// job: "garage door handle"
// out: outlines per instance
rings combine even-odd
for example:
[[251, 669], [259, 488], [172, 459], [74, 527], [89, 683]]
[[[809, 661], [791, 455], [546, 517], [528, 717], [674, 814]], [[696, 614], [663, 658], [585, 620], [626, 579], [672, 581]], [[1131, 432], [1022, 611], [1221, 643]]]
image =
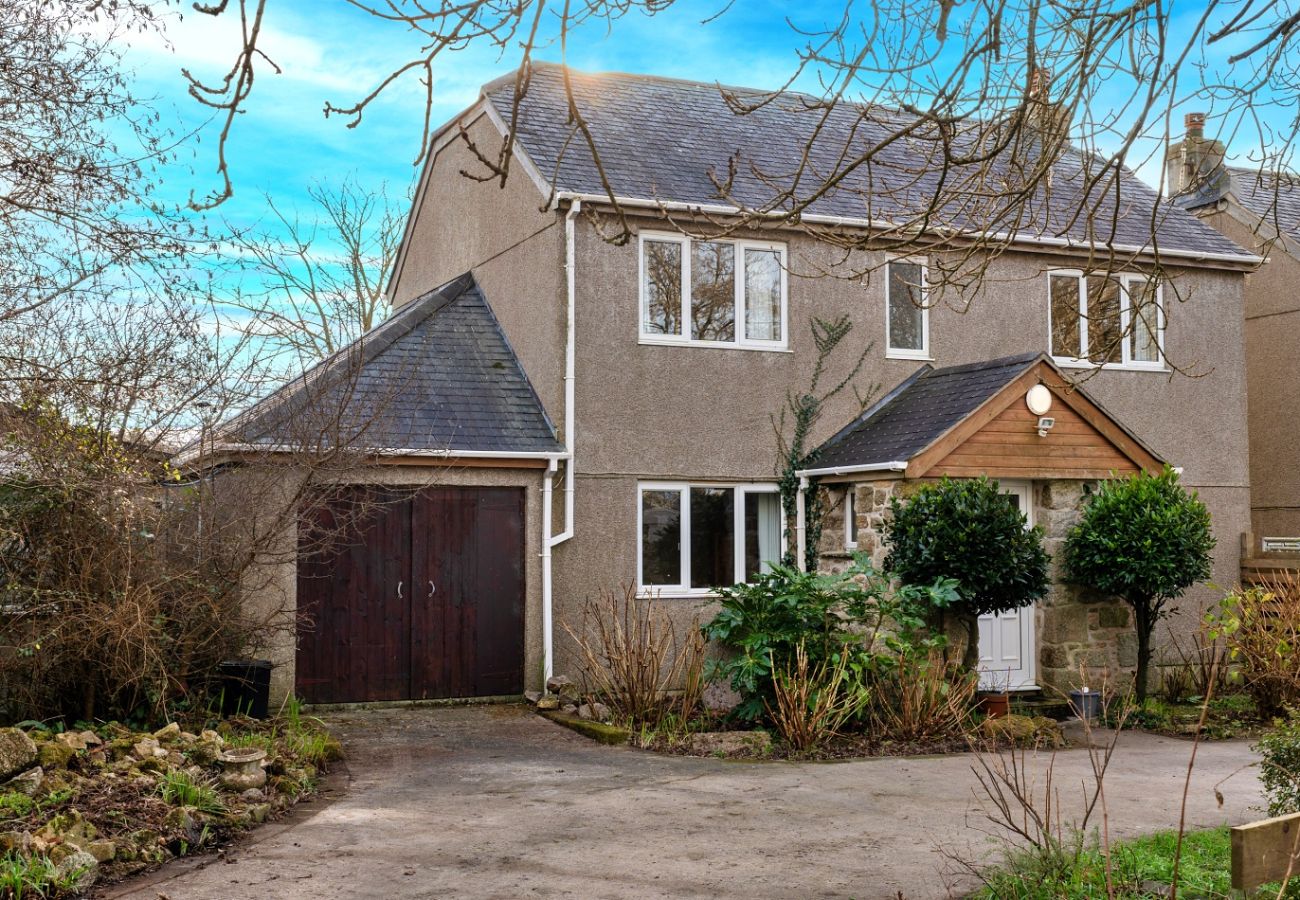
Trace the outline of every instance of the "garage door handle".
[[397, 598], [402, 600], [402, 587], [403, 583], [400, 579], [397, 585]]
[[429, 582], [429, 592], [428, 597], [431, 598], [433, 597], [436, 589], [433, 581], [431, 579]]

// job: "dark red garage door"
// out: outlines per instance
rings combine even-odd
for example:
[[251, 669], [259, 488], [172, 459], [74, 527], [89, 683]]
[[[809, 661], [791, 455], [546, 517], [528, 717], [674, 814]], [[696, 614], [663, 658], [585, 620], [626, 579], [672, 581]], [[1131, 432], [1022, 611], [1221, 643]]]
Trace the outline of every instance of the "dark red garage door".
[[432, 488], [415, 492], [359, 486], [335, 491], [301, 523], [297, 591], [300, 620], [296, 664], [296, 692], [309, 703], [328, 703], [505, 695], [522, 692], [524, 659], [523, 490], [512, 488]]

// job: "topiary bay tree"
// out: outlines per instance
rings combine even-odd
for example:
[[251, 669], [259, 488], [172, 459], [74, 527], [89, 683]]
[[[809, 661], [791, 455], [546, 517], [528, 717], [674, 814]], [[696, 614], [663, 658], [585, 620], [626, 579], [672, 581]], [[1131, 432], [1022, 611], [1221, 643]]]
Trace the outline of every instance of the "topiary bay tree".
[[1147, 697], [1152, 635], [1157, 622], [1170, 613], [1166, 606], [1194, 584], [1211, 575], [1211, 552], [1215, 544], [1208, 511], [1195, 492], [1187, 493], [1179, 483], [1178, 474], [1168, 466], [1158, 475], [1141, 472], [1131, 477], [1107, 480], [1089, 497], [1082, 518], [1067, 537], [1064, 556], [1066, 574], [1070, 581], [1125, 600], [1133, 608], [1138, 646], [1135, 690], [1139, 703]]
[[962, 666], [973, 671], [979, 664], [978, 620], [981, 615], [1006, 612], [1027, 606], [1046, 594], [1049, 585], [1048, 568], [1050, 557], [1042, 547], [1043, 530], [1027, 527], [1027, 519], [995, 482], [984, 477], [970, 480], [945, 479], [922, 488], [905, 503], [896, 498], [892, 502], [892, 520], [885, 524], [885, 537], [890, 549], [884, 567], [906, 584], [927, 585], [945, 577], [957, 581], [957, 591], [949, 607], [936, 610], [941, 620], [951, 612], [962, 624], [968, 636]]

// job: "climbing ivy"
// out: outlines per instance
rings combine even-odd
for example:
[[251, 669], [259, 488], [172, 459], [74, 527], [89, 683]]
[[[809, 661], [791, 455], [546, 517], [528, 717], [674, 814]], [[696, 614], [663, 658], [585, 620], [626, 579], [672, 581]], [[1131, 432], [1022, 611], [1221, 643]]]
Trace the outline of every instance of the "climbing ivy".
[[[874, 344], [867, 343], [846, 375], [831, 387], [823, 391], [821, 385], [832, 356], [852, 331], [852, 321], [845, 315], [830, 321], [812, 316], [809, 325], [818, 354], [806, 389], [798, 392], [789, 389], [780, 412], [771, 416], [778, 449], [778, 482], [782, 507], [788, 524], [797, 521], [798, 471], [810, 467], [816, 460], [816, 448], [809, 449], [810, 437], [826, 403], [852, 386], [860, 411], [868, 405], [878, 389], [874, 383], [861, 392], [855, 382]], [[815, 572], [823, 519], [827, 510], [825, 492], [811, 482], [805, 520], [805, 568]], [[782, 563], [788, 566], [795, 565], [797, 551], [795, 530], [791, 527]]]

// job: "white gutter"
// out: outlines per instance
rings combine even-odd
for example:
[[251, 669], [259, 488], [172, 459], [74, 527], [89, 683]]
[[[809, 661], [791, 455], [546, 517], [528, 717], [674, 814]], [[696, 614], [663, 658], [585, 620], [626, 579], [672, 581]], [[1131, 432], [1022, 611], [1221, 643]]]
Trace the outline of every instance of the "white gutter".
[[906, 470], [908, 463], [904, 461], [888, 461], [890, 462], [801, 470], [795, 473], [802, 478], [822, 476], [835, 476], [860, 473], [883, 471], [894, 471], [901, 472]]
[[[1015, 236], [1005, 232], [962, 231], [954, 229], [932, 229], [937, 233], [1067, 249], [1093, 251], [1100, 248], [1116, 252], [1139, 254], [1212, 262], [1228, 262], [1246, 265], [1258, 265], [1264, 263], [1264, 258], [1253, 254], [1240, 255], [1182, 250], [1168, 250], [1128, 244], [1109, 244], [1095, 245], [1066, 238]], [[616, 196], [617, 204], [629, 207], [723, 216], [754, 215], [777, 219], [784, 218], [787, 214], [780, 211], [762, 212], [719, 204], [702, 204]], [[799, 221], [810, 224], [894, 231], [898, 229], [897, 223], [879, 221], [867, 218], [804, 213], [799, 215]], [[568, 199], [575, 202], [610, 203], [609, 195], [571, 192], [556, 192], [556, 200]]]
[[556, 459], [551, 459], [542, 485], [542, 519], [546, 532], [542, 541], [541, 558], [542, 600], [543, 680], [543, 691], [546, 683], [554, 673], [553, 650], [553, 617], [552, 556], [551, 551], [553, 544], [550, 534], [553, 505], [553, 493], [552, 482], [558, 464]]
[[796, 566], [799, 572], [806, 572], [806, 511], [805, 507], [806, 491], [809, 485], [808, 478], [801, 476], [797, 490], [796, 499]]

